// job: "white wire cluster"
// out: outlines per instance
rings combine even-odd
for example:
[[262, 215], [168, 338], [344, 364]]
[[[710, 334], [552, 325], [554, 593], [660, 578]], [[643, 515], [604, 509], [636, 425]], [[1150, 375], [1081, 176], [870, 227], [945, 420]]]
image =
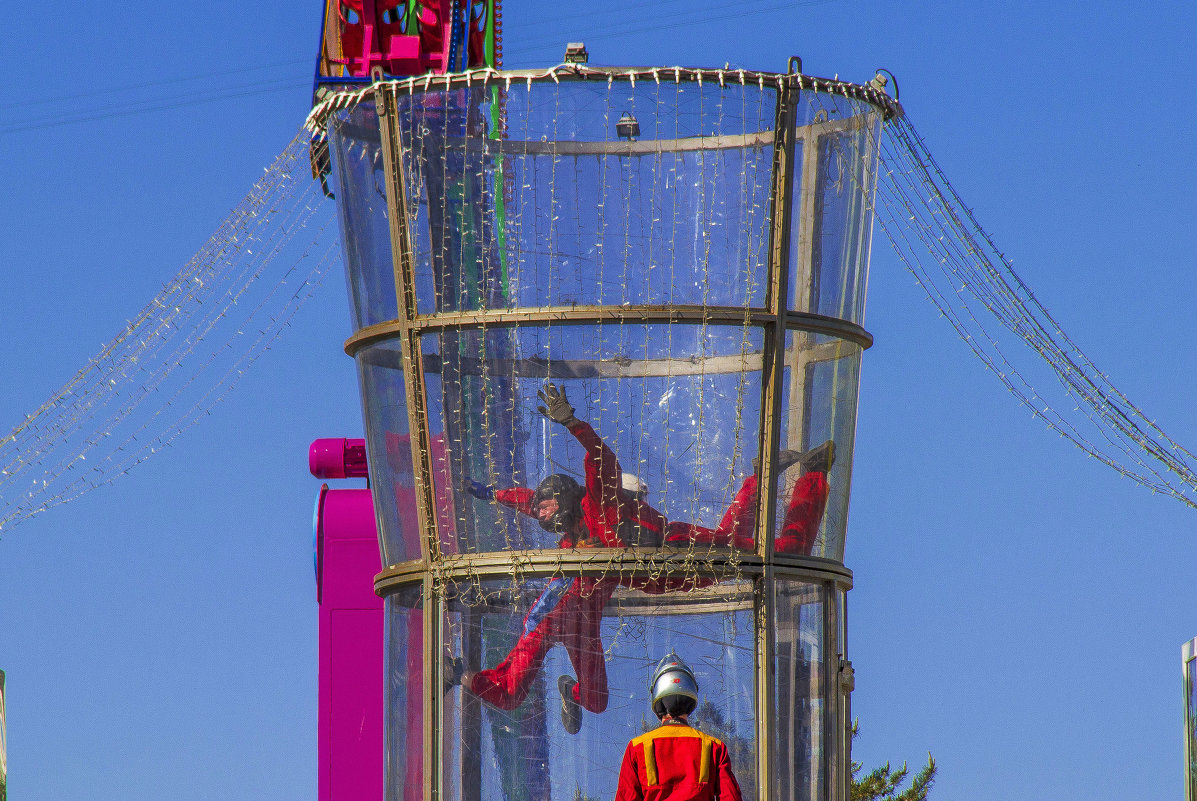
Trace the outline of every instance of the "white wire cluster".
[[210, 411], [234, 387], [247, 368], [279, 337], [301, 305], [310, 297], [338, 253], [331, 211], [308, 174], [308, 135], [301, 130], [206, 243], [139, 313], [57, 392], [0, 440], [0, 533], [31, 516], [111, 482], [168, 445]]
[[[1119, 390], [1066, 333], [1021, 278], [954, 189], [910, 121], [903, 116], [887, 125], [880, 141], [882, 170], [877, 192], [876, 218], [898, 255], [946, 319], [980, 359], [1017, 398], [1050, 427], [1093, 457], [1142, 485], [1197, 509], [1197, 460]], [[1050, 372], [1033, 379], [1023, 375], [1046, 365]], [[1038, 365], [1031, 353], [1043, 360]]]

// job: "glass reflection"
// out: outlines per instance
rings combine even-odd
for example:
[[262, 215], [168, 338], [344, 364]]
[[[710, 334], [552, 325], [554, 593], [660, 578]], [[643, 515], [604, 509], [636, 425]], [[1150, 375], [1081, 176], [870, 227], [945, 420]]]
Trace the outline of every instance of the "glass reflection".
[[854, 445], [861, 350], [858, 345], [832, 337], [791, 330], [786, 336], [786, 353], [782, 384], [783, 397], [780, 440], [783, 456], [786, 451], [803, 455], [780, 474], [776, 515], [778, 525], [774, 547], [777, 552], [820, 556], [841, 561], [843, 557]]
[[821, 586], [779, 579], [775, 583], [775, 630], [774, 634], [776, 719], [774, 746], [777, 756], [774, 797], [780, 801], [811, 801], [822, 798], [825, 781], [823, 759], [824, 721], [828, 700], [824, 695], [826, 684], [824, 661], [824, 611], [826, 607], [827, 590]]
[[[660, 545], [667, 537], [664, 520], [715, 528], [737, 499], [737, 489], [753, 472], [760, 422], [760, 356], [764, 335], [757, 329], [692, 325], [615, 325], [523, 327], [448, 332], [423, 337], [431, 434], [445, 443], [445, 470], [437, 473], [438, 507], [453, 510], [452, 530], [442, 532], [442, 548], [448, 553], [558, 546], [561, 534], [543, 530], [526, 504], [541, 481], [555, 474], [591, 491], [589, 503], [597, 517], [615, 515], [608, 523], [590, 522], [591, 537], [608, 545], [630, 544]], [[545, 403], [539, 396], [550, 383], [564, 392], [579, 425], [559, 423], [537, 410]], [[627, 523], [640, 528], [619, 536], [600, 533]], [[675, 528], [673, 541], [688, 543], [695, 530]], [[697, 535], [693, 540], [704, 547], [715, 541]], [[728, 546], [731, 537], [723, 537], [716, 545]], [[751, 530], [751, 519], [739, 525]]]
[[794, 129], [797, 137], [793, 179], [793, 202], [790, 212], [791, 239], [789, 307], [796, 311], [813, 312], [863, 324], [872, 223], [872, 206], [875, 183], [876, 142], [881, 122], [880, 114], [862, 101], [818, 96], [808, 101], [806, 120]]
[[[675, 649], [695, 671], [701, 700], [690, 723], [726, 742], [738, 781], [748, 791], [755, 786], [752, 600], [751, 584], [730, 582], [684, 592], [667, 591], [642, 577], [614, 575], [590, 580], [562, 577], [574, 590], [546, 616], [537, 618], [535, 612], [556, 579], [481, 581], [461, 589], [445, 605], [450, 656], [460, 656], [462, 672], [444, 698], [447, 797], [457, 799], [553, 798], [613, 797], [623, 749], [629, 740], [658, 725], [646, 692], [651, 671], [663, 654]], [[563, 708], [580, 699], [582, 706], [575, 726]]]
[[381, 553], [384, 567], [421, 557], [421, 538], [417, 522], [414, 472], [404, 376], [401, 366], [401, 355], [397, 342], [384, 342], [362, 350], [357, 356], [357, 361], [367, 441], [367, 456], [376, 516], [379, 526]]
[[329, 123], [328, 137], [341, 235], [352, 321], [354, 330], [394, 318], [398, 315], [380, 135], [373, 103], [363, 103], [332, 116]]
[[386, 610], [387, 663], [385, 688], [386, 720], [386, 801], [420, 801], [423, 795], [423, 711], [422, 684], [424, 639], [422, 606], [418, 588], [410, 588], [387, 598]]
[[[763, 306], [769, 238], [775, 91], [752, 86], [723, 91], [715, 87], [677, 87], [668, 97], [684, 106], [665, 118], [658, 113], [664, 87], [648, 84], [603, 86], [573, 83], [559, 85], [537, 84], [496, 95], [492, 87], [399, 98], [406, 141], [403, 156], [418, 275], [418, 305], [421, 312], [562, 305], [683, 304]], [[614, 123], [624, 113], [643, 115], [637, 145], [619, 138]], [[501, 107], [505, 123], [496, 122], [495, 108]]]

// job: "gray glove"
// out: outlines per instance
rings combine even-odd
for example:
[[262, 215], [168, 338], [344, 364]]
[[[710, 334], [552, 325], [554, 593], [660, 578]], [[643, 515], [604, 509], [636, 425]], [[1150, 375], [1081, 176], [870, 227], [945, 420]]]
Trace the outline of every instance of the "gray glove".
[[545, 405], [538, 407], [538, 411], [555, 422], [567, 426], [571, 425], [577, 421], [574, 415], [574, 409], [566, 397], [564, 390], [553, 384], [546, 382], [544, 389], [537, 392], [538, 396]]

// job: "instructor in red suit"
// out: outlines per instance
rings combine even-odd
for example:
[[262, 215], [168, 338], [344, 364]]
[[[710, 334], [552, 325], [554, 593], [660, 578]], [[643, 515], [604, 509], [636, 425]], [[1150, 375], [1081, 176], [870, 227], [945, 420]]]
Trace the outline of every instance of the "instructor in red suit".
[[650, 683], [652, 709], [662, 723], [659, 727], [633, 739], [625, 749], [614, 801], [741, 801], [741, 792], [731, 766], [728, 750], [723, 742], [691, 727], [687, 720], [697, 704], [697, 682], [692, 670], [674, 653], [670, 653], [659, 664]]

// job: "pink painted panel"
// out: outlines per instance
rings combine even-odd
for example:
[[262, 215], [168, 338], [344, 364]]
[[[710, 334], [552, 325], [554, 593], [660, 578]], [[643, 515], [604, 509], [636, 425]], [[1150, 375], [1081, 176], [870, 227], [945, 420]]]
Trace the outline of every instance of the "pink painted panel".
[[320, 647], [318, 722], [318, 801], [381, 801], [384, 797], [384, 604], [373, 592], [373, 579], [381, 567], [372, 499], [368, 489], [324, 490], [318, 507], [316, 529], [318, 560], [319, 633]]

